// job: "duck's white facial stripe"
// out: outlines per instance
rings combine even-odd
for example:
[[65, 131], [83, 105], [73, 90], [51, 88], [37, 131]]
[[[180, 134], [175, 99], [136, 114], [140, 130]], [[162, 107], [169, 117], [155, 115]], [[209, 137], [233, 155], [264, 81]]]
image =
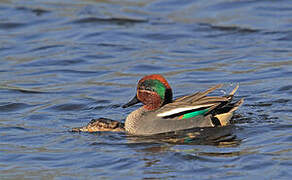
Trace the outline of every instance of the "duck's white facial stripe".
[[215, 104], [205, 104], [207, 105], [203, 105], [191, 106], [185, 107], [173, 109], [168, 111], [157, 114], [158, 117], [163, 117], [172, 115], [187, 111], [192, 110], [193, 110], [205, 107], [209, 107]]

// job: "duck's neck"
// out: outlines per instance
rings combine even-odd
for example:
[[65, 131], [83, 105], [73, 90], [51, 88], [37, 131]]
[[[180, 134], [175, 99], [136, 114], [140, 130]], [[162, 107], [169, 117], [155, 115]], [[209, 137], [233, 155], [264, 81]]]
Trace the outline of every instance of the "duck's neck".
[[125, 129], [128, 133], [133, 134], [135, 134], [135, 132], [139, 127], [139, 123], [143, 123], [141, 121], [141, 116], [146, 112], [150, 110], [147, 110], [144, 106], [130, 113], [127, 117], [125, 121]]

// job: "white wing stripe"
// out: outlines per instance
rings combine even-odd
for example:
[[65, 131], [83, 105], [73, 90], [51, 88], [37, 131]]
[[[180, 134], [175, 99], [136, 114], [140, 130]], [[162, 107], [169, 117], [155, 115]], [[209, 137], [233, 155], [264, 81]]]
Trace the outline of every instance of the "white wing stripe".
[[164, 112], [157, 114], [158, 117], [163, 117], [168, 116], [179, 113], [190, 110], [193, 110], [205, 107], [209, 107], [215, 104], [204, 104], [206, 105], [201, 105], [193, 106], [183, 107], [174, 109]]

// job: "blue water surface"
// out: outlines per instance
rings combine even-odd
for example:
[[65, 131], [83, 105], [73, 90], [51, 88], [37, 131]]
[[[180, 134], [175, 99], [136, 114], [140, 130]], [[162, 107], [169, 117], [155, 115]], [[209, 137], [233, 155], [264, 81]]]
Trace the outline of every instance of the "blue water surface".
[[[201, 179], [290, 179], [292, 175], [292, 41], [292, 2], [288, 0], [241, 0], [192, 1], [180, 0], [143, 0], [139, 1], [127, 0], [122, 1], [110, 0], [97, 1], [93, 0], [34, 0], [30, 1], [18, 0], [6, 0], [0, 2], [0, 179]], [[201, 140], [197, 142], [179, 144], [133, 137], [120, 133], [69, 133], [70, 128], [86, 125], [92, 118], [104, 117], [124, 122], [125, 117], [139, 105], [124, 110], [120, 107], [134, 96], [137, 82], [142, 76], [153, 73], [163, 74], [169, 81], [176, 97], [203, 90], [218, 83], [224, 83], [225, 87], [217, 91], [217, 95], [223, 95], [229, 92], [236, 83], [240, 85], [236, 98], [245, 98], [245, 104], [236, 112], [232, 127], [232, 139], [216, 141]]]

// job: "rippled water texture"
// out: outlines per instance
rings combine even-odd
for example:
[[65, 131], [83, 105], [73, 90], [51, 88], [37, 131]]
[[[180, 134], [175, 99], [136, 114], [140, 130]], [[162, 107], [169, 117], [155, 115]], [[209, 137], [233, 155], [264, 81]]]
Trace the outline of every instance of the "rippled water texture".
[[[51, 179], [195, 179], [290, 179], [292, 167], [292, 122], [292, 2], [288, 0], [271, 1], [249, 0], [186, 1], [182, 0], [160, 1], [147, 0], [135, 1], [130, 0], [120, 1], [105, 0], [101, 1], [88, 0], [72, 1], [45, 0], [39, 1], [4, 0], [0, 2], [0, 179], [44, 178]], [[69, 128], [85, 125], [93, 118], [104, 117], [121, 121], [139, 105], [124, 110], [120, 107], [134, 95], [137, 82], [142, 76], [153, 73], [161, 73], [168, 79], [174, 90], [175, 97], [205, 89], [217, 83], [224, 83], [225, 87], [216, 93], [221, 95], [231, 90], [233, 85], [239, 82], [240, 86], [236, 99], [245, 97], [245, 104], [237, 111], [227, 139], [209, 139], [221, 129], [215, 129], [207, 134], [205, 139], [201, 139], [191, 143], [169, 143], [156, 139], [145, 139], [137, 137], [130, 137], [122, 133], [68, 133]]]

